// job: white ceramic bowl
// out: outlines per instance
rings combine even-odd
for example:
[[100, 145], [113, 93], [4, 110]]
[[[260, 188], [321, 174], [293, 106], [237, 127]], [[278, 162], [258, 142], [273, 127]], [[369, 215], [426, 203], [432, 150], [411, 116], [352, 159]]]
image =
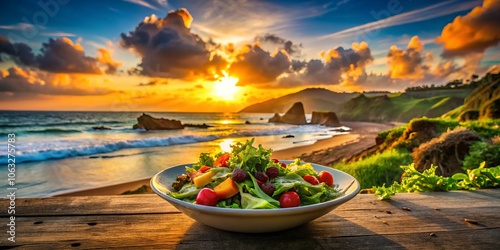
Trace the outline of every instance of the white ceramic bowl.
[[[172, 190], [171, 186], [177, 177], [185, 172], [185, 166], [190, 166], [193, 164], [183, 164], [166, 169], [156, 174], [151, 180], [151, 187], [158, 195], [166, 200], [184, 214], [203, 224], [216, 228], [228, 231], [250, 233], [258, 233], [278, 231], [295, 227], [315, 219], [328, 213], [341, 204], [351, 199], [356, 196], [360, 189], [360, 184], [355, 178], [348, 174], [338, 170], [316, 164], [311, 164], [317, 172], [324, 171], [330, 172], [334, 177], [334, 182], [339, 188], [343, 189], [344, 195], [336, 199], [321, 203], [310, 205], [291, 208], [269, 209], [234, 209], [214, 207], [198, 205], [176, 199], [167, 194]], [[283, 160], [282, 162], [288, 164], [292, 162]]]

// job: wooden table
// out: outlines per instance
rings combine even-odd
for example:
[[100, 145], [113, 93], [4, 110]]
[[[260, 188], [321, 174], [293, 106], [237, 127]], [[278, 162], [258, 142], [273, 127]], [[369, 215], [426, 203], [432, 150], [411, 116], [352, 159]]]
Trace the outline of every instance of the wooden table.
[[[362, 194], [322, 217], [299, 227], [281, 232], [260, 234], [247, 234], [227, 232], [205, 226], [180, 213], [167, 202], [155, 195], [58, 197], [54, 198], [16, 199], [16, 243], [7, 241], [6, 225], [9, 219], [7, 214], [8, 200], [0, 200], [2, 226], [0, 248], [56, 249], [123, 248], [133, 247], [157, 249], [290, 249], [329, 249], [333, 248], [348, 249], [380, 249], [384, 248], [397, 249], [500, 249], [500, 188], [490, 190], [423, 193], [417, 194], [398, 194], [390, 201], [378, 201], [374, 195]], [[402, 210], [403, 206], [412, 210]], [[473, 220], [468, 223], [464, 219]]]

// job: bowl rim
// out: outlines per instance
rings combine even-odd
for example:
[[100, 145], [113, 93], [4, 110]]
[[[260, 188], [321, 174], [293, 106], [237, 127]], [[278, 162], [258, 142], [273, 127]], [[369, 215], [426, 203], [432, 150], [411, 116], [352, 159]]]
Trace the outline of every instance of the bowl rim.
[[[177, 199], [168, 195], [169, 192], [172, 192], [170, 187], [161, 184], [160, 179], [161, 176], [165, 175], [165, 172], [174, 168], [182, 168], [193, 165], [195, 163], [189, 163], [187, 164], [181, 164], [164, 169], [153, 176], [150, 181], [151, 188], [155, 193], [175, 206], [177, 205], [189, 209], [206, 213], [222, 215], [242, 216], [246, 217], [251, 216], [267, 216], [280, 215], [278, 216], [299, 214], [307, 212], [310, 212], [337, 206], [348, 201], [356, 196], [360, 189], [360, 184], [358, 180], [352, 176], [342, 171], [322, 165], [311, 163], [310, 164], [314, 167], [324, 168], [331, 172], [335, 172], [338, 174], [347, 176], [347, 178], [352, 178], [352, 184], [348, 185], [343, 196], [341, 196], [335, 199], [320, 203], [290, 208], [266, 209], [239, 209], [215, 207], [199, 205]], [[281, 160], [279, 161], [288, 164], [294, 161], [293, 160]], [[164, 193], [161, 189], [169, 191]]]

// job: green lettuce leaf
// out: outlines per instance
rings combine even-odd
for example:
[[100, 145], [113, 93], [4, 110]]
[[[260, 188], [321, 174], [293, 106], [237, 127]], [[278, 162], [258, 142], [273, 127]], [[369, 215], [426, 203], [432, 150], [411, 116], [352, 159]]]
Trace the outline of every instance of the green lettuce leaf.
[[187, 183], [177, 192], [170, 192], [168, 195], [178, 199], [183, 199], [192, 197], [197, 195], [201, 189], [196, 188], [194, 184], [192, 183]]

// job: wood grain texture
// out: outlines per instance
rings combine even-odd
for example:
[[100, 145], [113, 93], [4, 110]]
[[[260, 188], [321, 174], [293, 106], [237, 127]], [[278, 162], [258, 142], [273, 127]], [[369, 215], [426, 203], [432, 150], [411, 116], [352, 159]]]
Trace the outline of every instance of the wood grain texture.
[[[135, 247], [155, 249], [262, 249], [326, 249], [339, 248], [362, 249], [419, 249], [423, 248], [442, 249], [500, 249], [500, 189], [469, 192], [454, 192], [410, 194], [398, 194], [390, 201], [377, 201], [375, 195], [358, 195], [352, 200], [340, 206], [329, 214], [296, 228], [280, 232], [261, 234], [247, 234], [227, 232], [205, 226], [182, 214], [165, 201], [155, 195], [109, 196], [93, 197], [61, 197], [37, 199], [16, 199], [16, 243], [9, 242], [5, 232], [0, 239], [0, 248], [45, 249], [57, 249], [120, 248]], [[2, 229], [6, 229], [7, 216], [6, 209], [1, 209]], [[8, 207], [8, 200], [0, 200], [0, 207]], [[464, 218], [475, 220], [477, 224], [467, 223]], [[402, 210], [407, 206], [411, 211]]]

